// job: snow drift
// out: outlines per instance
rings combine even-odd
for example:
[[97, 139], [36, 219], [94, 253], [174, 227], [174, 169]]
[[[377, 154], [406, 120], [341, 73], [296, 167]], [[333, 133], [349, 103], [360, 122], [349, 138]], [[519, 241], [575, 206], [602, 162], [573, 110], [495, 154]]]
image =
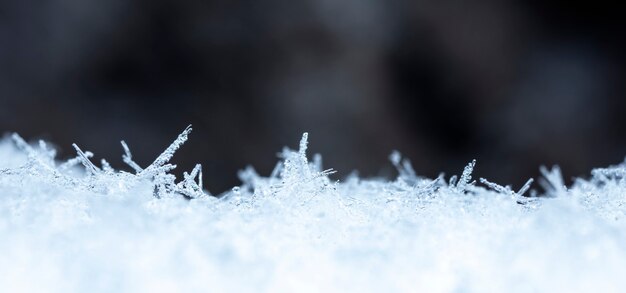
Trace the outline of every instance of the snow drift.
[[114, 292], [208, 291], [213, 292], [267, 291], [278, 292], [309, 291], [420, 291], [431, 292], [624, 291], [626, 285], [626, 164], [592, 170], [590, 179], [577, 179], [572, 186], [566, 187], [558, 168], [542, 169], [542, 194], [531, 188], [532, 180], [517, 190], [480, 178], [478, 182], [472, 179], [475, 162], [470, 162], [458, 177], [429, 179], [418, 176], [409, 162], [396, 152], [389, 158], [400, 174], [395, 180], [363, 179], [353, 175], [337, 183], [329, 179], [332, 169], [323, 169], [320, 155], [307, 159], [308, 134], [304, 134], [298, 150], [283, 149], [275, 170], [267, 177], [260, 176], [250, 167], [238, 173], [243, 183], [216, 199], [202, 187], [202, 169], [199, 165], [179, 179], [170, 173], [176, 166], [169, 162], [191, 132], [190, 126], [150, 165], [144, 168], [133, 162], [129, 146], [122, 142], [123, 160], [132, 172], [113, 170], [106, 161], [92, 163], [92, 154], [75, 145], [77, 157], [65, 162], [55, 161], [55, 151], [44, 143], [28, 144], [17, 134], [0, 141], [0, 287], [3, 291]]

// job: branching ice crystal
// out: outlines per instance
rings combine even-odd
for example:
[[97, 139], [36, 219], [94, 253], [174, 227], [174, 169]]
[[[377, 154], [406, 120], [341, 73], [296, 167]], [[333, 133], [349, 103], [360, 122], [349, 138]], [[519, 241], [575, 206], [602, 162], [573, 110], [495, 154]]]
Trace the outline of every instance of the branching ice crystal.
[[[176, 177], [169, 172], [177, 167], [168, 163], [176, 152], [187, 140], [192, 129], [190, 124], [162, 154], [157, 157], [153, 163], [144, 169], [132, 160], [132, 155], [128, 146], [124, 141], [121, 142], [124, 152], [123, 161], [135, 171], [136, 175], [114, 170], [106, 160], [101, 160], [102, 169], [98, 167], [90, 160], [94, 154], [90, 152], [85, 152], [76, 144], [72, 145], [78, 156], [58, 165], [55, 161], [56, 152], [48, 147], [45, 142], [40, 141], [38, 150], [29, 145], [26, 141], [17, 134], [11, 136], [16, 146], [28, 156], [28, 164], [15, 170], [2, 170], [2, 173], [23, 176], [30, 174], [36, 174], [46, 176], [52, 181], [64, 186], [72, 186], [76, 188], [84, 188], [107, 192], [112, 186], [128, 188], [142, 181], [150, 181], [154, 185], [154, 197], [170, 196], [177, 194], [189, 198], [196, 198], [203, 197], [209, 194], [203, 190], [202, 179], [202, 168], [199, 164], [189, 173], [185, 172], [183, 181], [176, 183]], [[82, 178], [72, 175], [69, 171], [79, 164], [83, 165], [85, 171], [88, 176]]]

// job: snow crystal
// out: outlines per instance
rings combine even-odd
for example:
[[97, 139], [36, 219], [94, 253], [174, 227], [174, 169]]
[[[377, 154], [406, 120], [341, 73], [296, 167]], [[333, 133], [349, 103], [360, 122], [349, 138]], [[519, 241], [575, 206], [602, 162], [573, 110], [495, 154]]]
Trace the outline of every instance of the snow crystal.
[[187, 140], [192, 128], [188, 127], [151, 165], [143, 168], [133, 161], [130, 149], [122, 140], [122, 159], [133, 172], [115, 170], [103, 159], [98, 166], [91, 161], [94, 155], [74, 144], [77, 156], [62, 163], [55, 159], [56, 152], [47, 143], [29, 144], [17, 134], [0, 141], [0, 288], [10, 291], [87, 291], [91, 292], [184, 291], [238, 292], [243, 291], [415, 291], [438, 292], [463, 291], [473, 292], [582, 291], [625, 291], [626, 281], [622, 276], [626, 268], [626, 163], [593, 170], [589, 179], [578, 178], [571, 187], [565, 186], [559, 167], [541, 168], [543, 193], [532, 187], [532, 178], [518, 190], [483, 179], [472, 181], [476, 160], [471, 161], [462, 171], [460, 176], [429, 178], [418, 176], [410, 162], [398, 152], [391, 153], [390, 162], [399, 171], [396, 180], [365, 179], [352, 174], [340, 182], [329, 179], [334, 169], [324, 169], [320, 154], [308, 159], [308, 133], [303, 134], [298, 150], [285, 149], [279, 154], [280, 160], [269, 176], [261, 176], [250, 166], [238, 173], [242, 183], [217, 197], [212, 197], [202, 184], [202, 165], [197, 165], [179, 179], [170, 172], [177, 167], [169, 162]]

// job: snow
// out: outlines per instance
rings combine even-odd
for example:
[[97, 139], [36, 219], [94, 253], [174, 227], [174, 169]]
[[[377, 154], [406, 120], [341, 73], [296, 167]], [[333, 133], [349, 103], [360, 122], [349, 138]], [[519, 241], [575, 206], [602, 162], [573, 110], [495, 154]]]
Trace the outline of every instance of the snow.
[[400, 174], [395, 180], [365, 179], [353, 175], [338, 182], [328, 179], [333, 169], [323, 169], [320, 155], [307, 159], [308, 134], [304, 134], [298, 150], [283, 149], [275, 170], [267, 177], [261, 177], [251, 166], [238, 174], [243, 182], [217, 199], [203, 189], [200, 164], [180, 180], [169, 172], [176, 167], [169, 162], [191, 132], [189, 127], [150, 166], [143, 168], [133, 162], [129, 147], [123, 142], [123, 160], [132, 172], [113, 170], [105, 160], [98, 168], [91, 160], [94, 155], [75, 146], [78, 156], [66, 162], [54, 160], [54, 150], [44, 143], [29, 145], [18, 134], [0, 141], [0, 288], [14, 292], [139, 292], [208, 291], [212, 292], [377, 291], [473, 292], [586, 291], [620, 292], [626, 289], [626, 164], [592, 170], [590, 179], [577, 179], [572, 186], [566, 187], [558, 167], [542, 169], [541, 192], [537, 191], [531, 180], [518, 191], [481, 178], [478, 183], [472, 180], [475, 161], [469, 162], [459, 177], [428, 179], [416, 175], [411, 163], [395, 151], [389, 158]]

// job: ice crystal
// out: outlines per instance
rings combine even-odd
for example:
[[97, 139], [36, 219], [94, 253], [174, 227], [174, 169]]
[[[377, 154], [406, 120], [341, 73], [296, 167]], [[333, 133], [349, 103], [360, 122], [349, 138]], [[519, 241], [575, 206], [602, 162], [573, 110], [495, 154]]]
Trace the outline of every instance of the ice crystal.
[[477, 161], [473, 160], [459, 173], [446, 180], [443, 174], [434, 179], [419, 176], [411, 163], [396, 151], [388, 157], [398, 173], [396, 179], [361, 178], [354, 173], [341, 181], [331, 179], [334, 169], [324, 169], [321, 155], [308, 156], [309, 135], [304, 133], [297, 150], [283, 149], [275, 168], [266, 178], [249, 166], [238, 173], [242, 183], [217, 197], [209, 196], [202, 183], [202, 165], [197, 165], [179, 179], [170, 172], [177, 166], [170, 163], [175, 153], [186, 142], [191, 131], [188, 126], [150, 166], [143, 168], [134, 161], [129, 146], [122, 140], [122, 160], [133, 172], [114, 170], [106, 159], [94, 164], [93, 154], [74, 145], [77, 155], [62, 163], [55, 159], [56, 151], [45, 142], [30, 144], [16, 134], [0, 143], [0, 287], [16, 291], [100, 291], [104, 292], [171, 291], [384, 291], [467, 292], [588, 291], [595, 290], [619, 292], [626, 289], [626, 282], [622, 276], [626, 266], [626, 163], [593, 170], [589, 179], [577, 178], [572, 186], [566, 186], [559, 168], [541, 168], [542, 176], [538, 181], [544, 192], [536, 190], [532, 178], [518, 190], [482, 178], [472, 181]]
[[[185, 172], [183, 181], [176, 183], [176, 177], [169, 172], [177, 167], [168, 163], [176, 151], [185, 143], [192, 129], [190, 125], [177, 138], [151, 165], [144, 169], [134, 162], [128, 145], [122, 140], [122, 145], [124, 152], [123, 161], [135, 171], [135, 175], [122, 171], [115, 171], [105, 159], [101, 160], [102, 169], [98, 167], [90, 160], [94, 155], [90, 152], [85, 152], [76, 144], [72, 145], [78, 155], [58, 165], [55, 160], [56, 152], [48, 147], [44, 141], [39, 141], [39, 149], [35, 149], [16, 133], [11, 136], [17, 148], [25, 153], [28, 159], [28, 163], [18, 168], [4, 172], [7, 175], [22, 176], [31, 176], [35, 174], [45, 180], [67, 187], [92, 189], [101, 192], [107, 193], [116, 188], [127, 190], [142, 182], [151, 182], [154, 191], [152, 195], [156, 197], [181, 195], [188, 198], [195, 198], [210, 195], [202, 188], [202, 168], [199, 164], [189, 173]], [[86, 176], [81, 178], [72, 175], [69, 171], [79, 164], [83, 165]]]
[[476, 160], [473, 160], [465, 167], [461, 176], [457, 184], [456, 183], [456, 188], [460, 191], [464, 191], [467, 187], [468, 185], [472, 185], [476, 183], [474, 182], [470, 182], [472, 178], [471, 175], [476, 164]]

